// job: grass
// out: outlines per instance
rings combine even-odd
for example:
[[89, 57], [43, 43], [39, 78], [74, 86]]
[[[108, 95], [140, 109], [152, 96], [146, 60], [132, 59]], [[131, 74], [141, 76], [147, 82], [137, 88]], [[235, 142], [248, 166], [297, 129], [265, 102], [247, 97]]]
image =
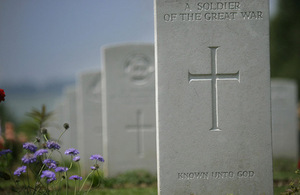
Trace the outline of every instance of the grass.
[[297, 162], [293, 160], [285, 159], [273, 159], [273, 171], [274, 191], [274, 195], [279, 195], [284, 192], [290, 187], [289, 185], [291, 182], [296, 180], [299, 179], [299, 174], [298, 176], [295, 172], [297, 168]]
[[89, 194], [95, 195], [99, 194], [100, 195], [157, 195], [157, 189], [152, 187], [153, 188], [139, 188], [121, 189], [106, 189], [93, 191], [90, 193]]
[[[157, 189], [153, 187], [151, 187], [146, 188], [138, 188], [114, 189], [96, 189], [92, 190], [87, 194], [92, 195], [157, 195]], [[64, 195], [66, 194], [65, 191], [62, 191], [58, 194], [60, 195]], [[72, 191], [71, 190], [69, 194], [73, 194], [72, 195], [75, 193]]]
[[[132, 171], [122, 174], [117, 177], [111, 178], [105, 178], [101, 176], [94, 177], [94, 184], [89, 193], [89, 194], [94, 195], [156, 195], [157, 193], [156, 178], [147, 172], [140, 170]], [[295, 174], [295, 171], [297, 167], [295, 162], [291, 160], [283, 159], [273, 159], [274, 179], [274, 195], [279, 195], [287, 190], [290, 186], [289, 187], [290, 182], [299, 179], [299, 175]], [[14, 184], [10, 181], [6, 181], [0, 178], [0, 194], [13, 194], [12, 187]], [[74, 194], [74, 181], [69, 182], [70, 187], [67, 194]], [[84, 191], [87, 191], [91, 183], [92, 179], [91, 177], [88, 181]], [[66, 194], [64, 187], [63, 189], [59, 190], [59, 194]]]
[[[98, 175], [94, 175], [94, 177], [89, 177], [81, 193], [77, 194], [83, 194], [88, 191], [91, 185], [93, 186], [89, 192], [89, 194], [107, 194], [132, 195], [138, 194], [143, 195], [143, 194], [148, 195], [157, 194], [156, 183], [156, 178], [149, 173], [140, 169], [135, 171], [130, 171], [113, 178], [104, 178], [102, 174]], [[17, 194], [14, 192], [15, 186], [13, 180], [6, 180], [0, 179], [0, 194]], [[52, 189], [50, 194], [66, 194], [65, 183], [65, 179], [61, 185], [61, 189]], [[68, 194], [74, 194], [75, 185], [75, 181], [69, 179], [68, 184]], [[26, 192], [26, 188], [21, 186], [27, 186], [27, 182], [25, 175], [21, 175], [21, 180], [24, 181], [25, 179], [25, 183], [22, 182], [18, 183], [19, 187], [18, 189], [22, 191]], [[34, 186], [33, 180], [30, 178], [29, 182], [31, 186]], [[77, 193], [80, 187], [77, 184]], [[58, 188], [58, 185], [54, 185], [55, 188]], [[50, 189], [53, 186], [50, 185]], [[57, 180], [53, 182], [58, 182]], [[81, 185], [83, 182], [81, 180]]]

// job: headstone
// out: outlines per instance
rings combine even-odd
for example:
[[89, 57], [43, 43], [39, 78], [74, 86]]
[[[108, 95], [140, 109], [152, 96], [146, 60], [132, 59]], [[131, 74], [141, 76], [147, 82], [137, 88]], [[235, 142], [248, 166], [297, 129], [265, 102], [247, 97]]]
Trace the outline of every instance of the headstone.
[[[56, 142], [59, 138], [60, 134], [64, 131], [64, 127], [63, 126], [66, 121], [64, 114], [64, 104], [63, 97], [61, 97], [56, 99], [54, 105], [53, 116], [51, 117], [51, 121], [48, 127], [47, 128], [49, 131], [51, 139], [54, 139]], [[65, 134], [64, 136], [66, 136]]]
[[[60, 136], [63, 132], [65, 130], [63, 126], [66, 121], [67, 121], [66, 117], [65, 108], [65, 94], [62, 94], [62, 96], [56, 99], [54, 105], [53, 114], [49, 121], [48, 120], [47, 125], [46, 127], [50, 135], [50, 140], [57, 141], [60, 145], [61, 146], [60, 151], [63, 153], [71, 143], [70, 132], [68, 131], [64, 133], [65, 134], [60, 137]], [[60, 154], [55, 152], [51, 155], [56, 159], [60, 159], [61, 155]]]
[[77, 103], [77, 110], [78, 138], [77, 136], [78, 144], [78, 149], [80, 153], [82, 170], [83, 174], [89, 173], [92, 163], [89, 159], [92, 154], [98, 154], [102, 155], [102, 127], [101, 92], [101, 74], [98, 70], [96, 71], [92, 71], [81, 73], [78, 80]]
[[156, 173], [155, 111], [154, 78], [154, 48], [153, 44], [125, 44], [121, 45], [110, 46], [103, 48], [102, 56], [103, 62], [103, 74], [102, 78], [103, 94], [102, 98], [103, 102], [103, 152], [106, 163], [104, 163], [104, 173], [108, 176], [114, 176], [120, 173], [132, 170], [141, 169], [146, 170], [154, 174]]
[[286, 158], [295, 160], [297, 163], [298, 157], [299, 144], [298, 129], [297, 104], [297, 85], [295, 81], [286, 79], [272, 79], [271, 86], [272, 108], [272, 125], [273, 157], [278, 158]]
[[63, 117], [65, 120], [64, 124], [65, 123], [69, 123], [69, 128], [64, 134], [61, 139], [62, 139], [62, 146], [61, 151], [64, 153], [66, 149], [71, 148], [76, 148], [78, 147], [77, 132], [77, 109], [76, 86], [69, 86], [64, 89], [63, 95], [64, 93], [64, 103]]
[[210, 0], [204, 1], [194, 0], [190, 1], [180, 0], [155, 0], [156, 60], [156, 105], [158, 140], [158, 192], [163, 195], [202, 194], [208, 195], [225, 194], [266, 194], [273, 194], [270, 100], [269, 34], [268, 0], [252, 0], [222, 1]]

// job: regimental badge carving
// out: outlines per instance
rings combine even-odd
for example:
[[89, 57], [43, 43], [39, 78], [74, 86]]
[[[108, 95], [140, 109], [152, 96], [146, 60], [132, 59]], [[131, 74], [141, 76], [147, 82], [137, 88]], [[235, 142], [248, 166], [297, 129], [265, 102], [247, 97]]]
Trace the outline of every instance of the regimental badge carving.
[[154, 71], [154, 67], [153, 63], [150, 58], [142, 54], [137, 54], [135, 55], [134, 55], [126, 61], [125, 66], [125, 71], [129, 76], [130, 79], [134, 84], [139, 85], [143, 85], [147, 83], [151, 77]]

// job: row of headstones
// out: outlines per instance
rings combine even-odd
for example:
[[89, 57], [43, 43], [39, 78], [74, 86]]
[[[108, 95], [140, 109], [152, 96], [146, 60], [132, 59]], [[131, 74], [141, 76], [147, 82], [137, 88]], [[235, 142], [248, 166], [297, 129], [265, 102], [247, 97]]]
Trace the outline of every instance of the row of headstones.
[[[64, 97], [63, 106], [58, 107], [63, 114], [58, 115], [61, 123], [66, 122], [70, 123], [71, 128], [67, 133], [64, 146], [68, 147], [72, 146], [80, 150], [85, 170], [89, 169], [88, 159], [89, 155], [99, 153], [103, 154], [106, 160], [105, 167], [106, 175], [112, 176], [127, 170], [138, 169], [144, 169], [156, 173], [155, 115], [154, 78], [154, 49], [152, 44], [125, 44], [116, 46], [107, 47], [103, 49], [103, 68], [102, 75], [100, 71], [94, 71], [83, 73], [79, 76], [76, 87], [70, 87], [65, 90]], [[273, 136], [273, 157], [281, 157], [290, 158], [295, 160], [298, 159], [298, 135], [297, 106], [297, 87], [294, 81], [283, 79], [274, 79], [271, 84]], [[104, 112], [102, 116], [102, 108]]]
[[[77, 148], [80, 152], [83, 173], [87, 173], [92, 165], [89, 159], [91, 154], [99, 154], [103, 155], [106, 162], [104, 164], [104, 171], [106, 176], [115, 176], [128, 170], [144, 169], [150, 172], [156, 174], [155, 107], [154, 82], [154, 49], [153, 44], [127, 44], [104, 47], [102, 55], [102, 72], [99, 70], [86, 72], [79, 75], [75, 86], [67, 87], [64, 92], [62, 100], [58, 102], [55, 112], [55, 120], [61, 125], [66, 122], [70, 124], [70, 128], [62, 138], [62, 150], [72, 147]], [[57, 130], [52, 137], [59, 137], [59, 133]]]
[[[105, 158], [104, 169], [106, 175], [111, 176], [130, 169], [145, 169], [156, 174], [156, 163], [157, 161], [158, 194], [169, 195], [180, 194], [273, 194], [271, 114], [271, 103], [269, 49], [269, 0], [255, 0], [223, 1], [207, 0], [207, 2], [174, 0], [155, 0], [155, 64], [153, 45], [125, 45], [108, 47], [103, 50], [101, 81], [102, 112], [92, 121], [102, 122], [102, 138], [96, 138], [93, 131], [85, 123], [75, 131], [68, 138], [71, 144], [77, 137], [78, 148], [83, 147], [83, 154], [99, 147]], [[273, 107], [273, 112], [280, 110], [279, 119], [274, 119], [274, 132], [279, 121], [282, 125], [284, 119], [294, 119], [283, 125], [285, 133], [273, 133], [281, 138], [273, 138], [274, 152], [276, 154], [277, 140], [282, 143], [287, 131], [292, 131], [292, 138], [288, 138], [287, 143], [295, 142], [291, 151], [298, 151], [297, 126], [295, 129], [295, 105], [283, 107]], [[291, 101], [276, 100], [279, 103], [296, 103], [294, 94]], [[83, 94], [83, 101], [89, 99]], [[290, 153], [282, 150], [284, 156]], [[92, 116], [82, 111], [82, 115]], [[284, 98], [283, 94], [276, 97]], [[284, 118], [291, 113], [291, 117]], [[157, 156], [155, 150], [157, 146]]]

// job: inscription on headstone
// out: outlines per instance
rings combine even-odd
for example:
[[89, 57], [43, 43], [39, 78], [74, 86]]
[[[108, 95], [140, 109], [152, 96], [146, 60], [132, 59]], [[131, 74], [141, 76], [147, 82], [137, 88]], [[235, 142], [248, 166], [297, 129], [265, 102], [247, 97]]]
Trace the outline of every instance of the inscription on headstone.
[[211, 131], [222, 131], [219, 127], [218, 118], [218, 89], [217, 81], [220, 80], [235, 80], [239, 81], [239, 72], [230, 74], [230, 73], [225, 74], [221, 74], [217, 73], [217, 55], [216, 55], [218, 47], [208, 47], [211, 51], [211, 74], [191, 74], [189, 71], [189, 82], [196, 81], [202, 81], [209, 80], [211, 81], [212, 99], [212, 126]]
[[271, 127], [270, 103], [269, 33], [269, 19], [268, 0], [242, 0], [232, 1], [210, 0], [203, 1], [197, 0], [188, 1], [180, 0], [155, 0], [155, 21], [156, 87], [156, 109], [158, 140], [158, 193], [164, 195], [201, 194], [250, 194], [273, 194]]
[[136, 125], [130, 125], [126, 126], [126, 128], [128, 132], [132, 132], [136, 133], [137, 141], [137, 154], [141, 157], [145, 156], [144, 155], [144, 141], [145, 137], [144, 133], [147, 132], [155, 132], [155, 129], [153, 125], [144, 125], [144, 121], [143, 114], [141, 110], [137, 110], [136, 115]]

